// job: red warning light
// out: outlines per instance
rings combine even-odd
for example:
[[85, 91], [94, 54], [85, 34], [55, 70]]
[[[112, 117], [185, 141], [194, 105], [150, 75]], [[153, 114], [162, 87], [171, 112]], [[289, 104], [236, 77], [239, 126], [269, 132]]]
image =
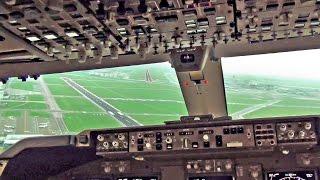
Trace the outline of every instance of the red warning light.
[[203, 84], [206, 84], [207, 86], [208, 82], [207, 80], [203, 80]]

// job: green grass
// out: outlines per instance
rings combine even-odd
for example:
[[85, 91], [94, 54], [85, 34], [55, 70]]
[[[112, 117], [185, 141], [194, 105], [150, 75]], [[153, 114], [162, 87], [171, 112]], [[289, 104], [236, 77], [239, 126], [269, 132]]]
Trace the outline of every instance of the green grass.
[[53, 95], [57, 95], [72, 96], [80, 96], [80, 94], [76, 91], [66, 84], [62, 85], [48, 85], [48, 86], [50, 90]]
[[303, 99], [291, 98], [287, 98], [285, 99], [275, 105], [284, 106], [296, 106], [294, 105], [300, 106], [304, 106], [319, 107], [320, 109], [320, 100], [318, 99]]
[[1, 116], [6, 117], [11, 117], [9, 116], [17, 117], [21, 117], [22, 115], [22, 111], [16, 110], [15, 111], [9, 110], [1, 110], [0, 113]]
[[186, 109], [184, 104], [177, 103], [173, 102], [158, 102], [138, 101], [124, 101], [112, 100], [108, 100], [108, 102], [121, 111], [125, 112], [126, 113], [146, 113], [165, 114], [187, 114]]
[[260, 104], [266, 102], [269, 98], [265, 96], [267, 95], [260, 95], [251, 91], [251, 92], [246, 93], [240, 92], [235, 92], [231, 90], [229, 92], [228, 90], [226, 96], [227, 102], [233, 103], [250, 104]]
[[82, 131], [86, 129], [107, 128], [112, 128], [121, 127], [121, 125], [114, 119], [104, 114], [96, 114], [76, 113], [65, 113], [64, 116], [64, 120], [69, 130], [73, 132], [78, 132]]
[[47, 84], [59, 84], [64, 85], [65, 83], [61, 78], [60, 80], [61, 74], [54, 74], [52, 75], [47, 75], [43, 76], [44, 80]]
[[228, 113], [231, 114], [235, 113], [249, 107], [250, 105], [235, 104], [229, 104], [227, 105], [228, 111]]
[[23, 103], [19, 102], [5, 102], [7, 103], [2, 103], [0, 104], [0, 108], [4, 110], [17, 109], [28, 109], [32, 110], [47, 109], [47, 105], [45, 103], [31, 102], [27, 102]]
[[270, 106], [272, 107], [267, 107], [253, 112], [246, 115], [245, 117], [248, 118], [270, 117], [283, 116], [290, 116], [307, 115], [315, 115], [320, 114], [320, 107], [318, 108], [310, 108], [284, 107], [274, 107]]
[[27, 98], [28, 101], [45, 101], [44, 96], [40, 95], [28, 95]]
[[83, 86], [90, 91], [99, 96], [103, 98], [126, 98], [149, 99], [163, 99], [178, 100], [182, 100], [181, 90], [175, 87], [168, 85], [160, 84], [156, 83], [134, 82], [119, 80], [102, 80], [104, 81], [98, 80], [99, 81], [93, 80], [89, 81], [85, 79], [84, 80], [80, 79], [75, 79], [76, 82]]
[[45, 118], [49, 118], [53, 116], [51, 114], [48, 110], [47, 112], [45, 111], [31, 111], [29, 115], [35, 117]]
[[59, 107], [65, 111], [77, 111], [82, 112], [80, 111], [93, 112], [102, 112], [103, 110], [88, 100], [84, 98], [64, 97], [55, 97], [55, 99]]
[[32, 81], [30, 82], [13, 82], [9, 84], [10, 88], [15, 89], [23, 90], [32, 91], [38, 91], [37, 84]]

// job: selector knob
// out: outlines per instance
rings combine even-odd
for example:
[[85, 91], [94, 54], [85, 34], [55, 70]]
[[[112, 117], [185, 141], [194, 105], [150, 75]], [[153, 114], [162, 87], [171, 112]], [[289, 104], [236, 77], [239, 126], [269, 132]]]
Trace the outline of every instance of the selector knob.
[[256, 178], [260, 177], [259, 176], [259, 172], [255, 170], [251, 171], [251, 177]]
[[102, 140], [103, 142], [104, 138], [102, 135], [98, 135], [97, 138], [97, 140], [101, 142]]
[[205, 164], [205, 169], [206, 171], [210, 171], [212, 168], [213, 167], [209, 164], [207, 164], [206, 166]]
[[205, 134], [203, 135], [203, 139], [205, 142], [209, 141], [209, 135]]
[[119, 134], [118, 137], [118, 139], [122, 141], [125, 140], [125, 136], [123, 134]]
[[288, 133], [288, 137], [291, 139], [294, 138], [295, 134], [296, 133], [292, 130], [291, 129]]
[[192, 168], [191, 164], [187, 164], [186, 168], [189, 169], [191, 169]]
[[109, 166], [105, 166], [104, 169], [105, 174], [106, 173], [110, 173], [111, 171], [111, 167]]
[[300, 138], [304, 138], [305, 136], [305, 132], [302, 130], [303, 131], [299, 131], [299, 136]]
[[196, 163], [193, 165], [194, 169], [198, 169], [199, 167], [200, 166]]
[[279, 129], [282, 131], [286, 131], [287, 127], [286, 124], [281, 124]]
[[302, 163], [305, 165], [310, 165], [311, 163], [311, 161], [309, 157], [308, 156], [304, 156], [303, 158], [302, 156]]
[[231, 162], [227, 162], [225, 165], [225, 169], [230, 170], [232, 167], [232, 163]]
[[118, 147], [119, 146], [119, 142], [117, 141], [113, 141], [112, 143], [113, 147]]
[[306, 122], [304, 127], [305, 127], [306, 130], [310, 130], [312, 126], [310, 122]]
[[125, 167], [123, 166], [119, 166], [118, 171], [119, 169], [119, 172], [123, 173], [125, 171]]
[[165, 141], [167, 141], [165, 142], [169, 144], [173, 142], [171, 137], [167, 137]]
[[145, 143], [147, 144], [145, 145], [147, 149], [151, 149], [152, 146], [151, 143], [147, 142], [149, 143]]
[[109, 143], [108, 142], [104, 142], [103, 145], [105, 148], [109, 148]]

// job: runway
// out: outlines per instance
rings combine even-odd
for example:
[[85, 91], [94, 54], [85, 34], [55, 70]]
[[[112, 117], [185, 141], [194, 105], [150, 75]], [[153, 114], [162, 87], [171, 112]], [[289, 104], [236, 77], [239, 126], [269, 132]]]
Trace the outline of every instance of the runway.
[[77, 91], [87, 99], [89, 100], [105, 111], [107, 113], [119, 122], [124, 126], [130, 127], [134, 126], [138, 126], [142, 125], [129, 116], [126, 115], [101, 98], [97, 96], [80, 85], [71, 79], [69, 78], [64, 78], [66, 77], [62, 78], [68, 85]]

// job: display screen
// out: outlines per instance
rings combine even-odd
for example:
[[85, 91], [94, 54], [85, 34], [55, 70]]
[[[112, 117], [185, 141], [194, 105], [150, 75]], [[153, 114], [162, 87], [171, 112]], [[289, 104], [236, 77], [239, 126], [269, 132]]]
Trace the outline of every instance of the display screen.
[[290, 171], [288, 172], [271, 172], [267, 173], [267, 180], [316, 180], [316, 176], [314, 171]]
[[234, 180], [234, 177], [230, 176], [208, 176], [204, 177], [190, 177], [189, 180]]

